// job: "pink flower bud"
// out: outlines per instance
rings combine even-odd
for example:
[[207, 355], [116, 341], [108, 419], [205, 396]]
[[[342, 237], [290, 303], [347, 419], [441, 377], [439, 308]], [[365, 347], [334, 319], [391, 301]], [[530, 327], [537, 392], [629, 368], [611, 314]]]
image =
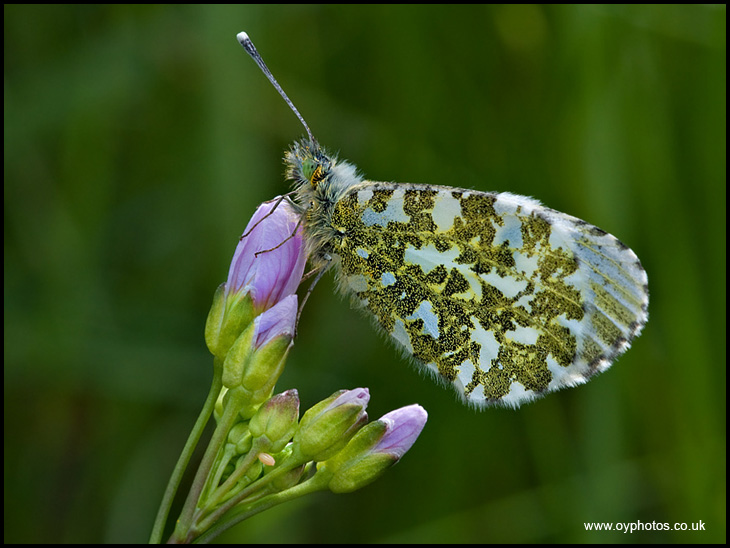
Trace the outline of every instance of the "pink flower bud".
[[249, 222], [237, 247], [232, 261], [226, 286], [227, 294], [243, 291], [251, 295], [254, 306], [259, 312], [268, 309], [287, 296], [295, 292], [302, 278], [306, 261], [306, 255], [303, 237], [298, 215], [287, 201], [276, 198], [260, 205]]

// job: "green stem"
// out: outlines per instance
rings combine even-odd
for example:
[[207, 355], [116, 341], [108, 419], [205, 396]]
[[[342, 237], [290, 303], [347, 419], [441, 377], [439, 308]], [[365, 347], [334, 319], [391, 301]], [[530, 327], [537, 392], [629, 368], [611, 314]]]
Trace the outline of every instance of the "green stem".
[[259, 453], [269, 447], [266, 444], [262, 443], [260, 437], [254, 440], [251, 449], [244, 459], [222, 485], [221, 485], [205, 500], [205, 505], [212, 509], [219, 504], [223, 499], [235, 486], [244, 474], [248, 471], [251, 466], [258, 458]]
[[194, 513], [210, 472], [217, 456], [224, 444], [233, 425], [238, 418], [241, 405], [241, 395], [235, 390], [228, 390], [228, 401], [224, 406], [223, 413], [214, 432], [198, 469], [184, 506], [178, 520], [174, 531], [168, 543], [187, 543], [192, 524]]
[[149, 541], [152, 545], [161, 543], [166, 521], [177, 490], [186, 469], [213, 410], [222, 386], [222, 377], [220, 364], [214, 364], [214, 375], [210, 390], [200, 413], [195, 423], [171, 475], [160, 505], [153, 527]]
[[196, 539], [195, 543], [206, 544], [231, 527], [250, 517], [277, 505], [317, 491], [326, 489], [330, 477], [326, 474], [315, 474], [312, 478], [287, 490], [269, 495], [250, 503], [246, 504], [224, 516]]
[[196, 516], [195, 522], [193, 529], [199, 531], [204, 531], [213, 524], [232, 508], [243, 501], [257, 491], [263, 488], [276, 478], [293, 469], [302, 464], [292, 459], [291, 462], [276, 469], [267, 474], [235, 495], [216, 508], [205, 517], [200, 516]]

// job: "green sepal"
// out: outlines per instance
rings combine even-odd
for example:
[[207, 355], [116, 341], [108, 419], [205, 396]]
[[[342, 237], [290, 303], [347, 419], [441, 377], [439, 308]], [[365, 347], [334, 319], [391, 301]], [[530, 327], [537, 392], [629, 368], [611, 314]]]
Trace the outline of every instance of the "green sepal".
[[298, 429], [294, 437], [295, 449], [305, 459], [319, 462], [329, 459], [343, 449], [356, 433], [367, 421], [367, 416], [362, 405], [354, 403], [339, 405], [329, 410], [325, 409], [345, 391], [339, 391], [332, 396], [310, 408], [303, 416]]
[[224, 386], [231, 389], [241, 386], [241, 382], [244, 375], [244, 370], [250, 361], [254, 351], [253, 342], [255, 331], [255, 326], [252, 322], [237, 338], [226, 354], [223, 366], [222, 381]]
[[[264, 467], [264, 476], [274, 473], [275, 479], [271, 481], [271, 486], [274, 491], [282, 491], [291, 487], [297, 484], [303, 475], [307, 465], [306, 461], [297, 465], [296, 455], [294, 455], [292, 444], [288, 444], [283, 450], [272, 455], [275, 459], [276, 463], [273, 467]], [[279, 470], [282, 468], [288, 469], [283, 473]]]
[[275, 396], [264, 402], [251, 419], [249, 424], [250, 434], [256, 438], [266, 437], [270, 444], [267, 452], [277, 453], [283, 450], [286, 445], [291, 439], [297, 427], [299, 408], [299, 400], [296, 390], [291, 390]]
[[373, 482], [381, 476], [390, 467], [398, 461], [393, 455], [385, 453], [373, 453], [356, 460], [350, 463], [345, 463], [339, 470], [335, 470], [327, 487], [334, 493], [341, 494], [355, 491]]
[[249, 427], [249, 423], [244, 421], [245, 422], [240, 422], [233, 426], [228, 437], [228, 442], [234, 445], [236, 453], [240, 455], [248, 453], [252, 445], [252, 436]]
[[346, 493], [354, 491], [374, 481], [399, 460], [394, 455], [382, 452], [373, 452], [372, 449], [384, 435], [387, 427], [385, 423], [376, 420], [362, 428], [344, 449], [322, 464], [322, 471], [332, 474], [328, 486], [333, 493]]
[[243, 331], [253, 320], [255, 316], [254, 304], [250, 293], [237, 292], [226, 296], [226, 284], [224, 283], [217, 288], [206, 322], [205, 331], [205, 339], [210, 352], [216, 357], [223, 360], [231, 347]]
[[243, 370], [240, 385], [256, 399], [263, 395], [267, 396], [260, 403], [267, 399], [279, 378], [283, 370], [291, 340], [290, 336], [284, 335], [276, 337], [268, 343], [251, 354], [250, 361]]
[[[263, 464], [257, 459], [257, 460], [253, 462], [245, 473], [243, 477], [243, 484], [247, 485], [256, 480], [260, 477], [264, 468]], [[238, 465], [241, 465], [244, 457], [243, 456]]]

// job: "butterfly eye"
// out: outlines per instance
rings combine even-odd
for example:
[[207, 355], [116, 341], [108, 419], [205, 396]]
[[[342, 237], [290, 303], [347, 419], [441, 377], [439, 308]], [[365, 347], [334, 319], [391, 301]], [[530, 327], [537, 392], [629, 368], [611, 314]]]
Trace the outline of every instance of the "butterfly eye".
[[300, 171], [303, 178], [308, 181], [312, 186], [316, 187], [322, 180], [326, 178], [326, 172], [321, 163], [314, 159], [306, 159], [302, 161]]
[[311, 159], [304, 159], [301, 163], [300, 171], [303, 179], [304, 179], [312, 183], [314, 182], [314, 178], [318, 171], [321, 171], [321, 168], [315, 160]]

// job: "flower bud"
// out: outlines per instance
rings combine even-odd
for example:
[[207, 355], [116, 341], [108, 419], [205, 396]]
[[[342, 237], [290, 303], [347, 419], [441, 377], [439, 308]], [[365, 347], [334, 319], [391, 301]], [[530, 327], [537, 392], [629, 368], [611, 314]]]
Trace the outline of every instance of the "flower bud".
[[369, 400], [369, 391], [365, 388], [359, 388], [354, 390], [345, 390], [339, 391], [311, 408], [305, 413], [300, 422], [299, 428], [294, 436], [295, 449], [301, 457], [307, 460], [322, 461], [331, 457], [343, 448], [352, 437], [367, 421], [367, 415], [365, 409]]
[[362, 428], [352, 439], [344, 449], [322, 465], [322, 469], [332, 475], [329, 485], [330, 490], [335, 493], [347, 493], [358, 489], [374, 481], [401, 458], [411, 447], [422, 430], [428, 417], [426, 412], [420, 405], [411, 405], [391, 412]]
[[[304, 463], [280, 475], [277, 474], [276, 478], [270, 484], [275, 491], [282, 491], [291, 487], [297, 484], [306, 470], [307, 463]], [[264, 469], [264, 474], [272, 473], [282, 466], [289, 467], [289, 460], [293, 454], [292, 444], [289, 444], [280, 452], [274, 455], [276, 463], [273, 468]]]
[[299, 217], [290, 203], [278, 198], [260, 205], [249, 222], [234, 255], [226, 285], [229, 293], [241, 291], [251, 294], [255, 311], [259, 313], [273, 306], [287, 296], [293, 294], [299, 286], [304, 271], [306, 260], [302, 230], [298, 227]]
[[212, 354], [222, 360], [243, 331], [255, 317], [295, 292], [301, 280], [306, 262], [306, 254], [301, 229], [297, 227], [299, 217], [288, 202], [282, 200], [277, 206], [277, 198], [258, 207], [237, 246], [229, 271], [227, 282], [218, 287], [206, 324], [205, 337], [207, 345]]
[[228, 443], [233, 444], [235, 447], [236, 453], [240, 455], [246, 453], [251, 449], [252, 443], [252, 436], [247, 422], [239, 422], [233, 426], [228, 436]]
[[286, 356], [294, 334], [298, 302], [296, 294], [285, 298], [274, 306], [255, 318], [252, 324], [240, 335], [227, 354], [223, 366], [223, 375], [222, 379], [224, 386], [230, 389], [242, 387], [249, 396], [251, 405], [258, 405], [268, 398], [283, 369]]
[[277, 453], [283, 450], [286, 445], [291, 439], [296, 429], [299, 413], [299, 399], [297, 390], [293, 389], [274, 396], [264, 403], [250, 420], [249, 429], [254, 438], [266, 437], [270, 444], [266, 450], [271, 453]]
[[[242, 479], [242, 484], [247, 485], [259, 478], [264, 467], [262, 463], [256, 459], [246, 471]], [[236, 467], [241, 466], [247, 456], [242, 456], [237, 463]]]

